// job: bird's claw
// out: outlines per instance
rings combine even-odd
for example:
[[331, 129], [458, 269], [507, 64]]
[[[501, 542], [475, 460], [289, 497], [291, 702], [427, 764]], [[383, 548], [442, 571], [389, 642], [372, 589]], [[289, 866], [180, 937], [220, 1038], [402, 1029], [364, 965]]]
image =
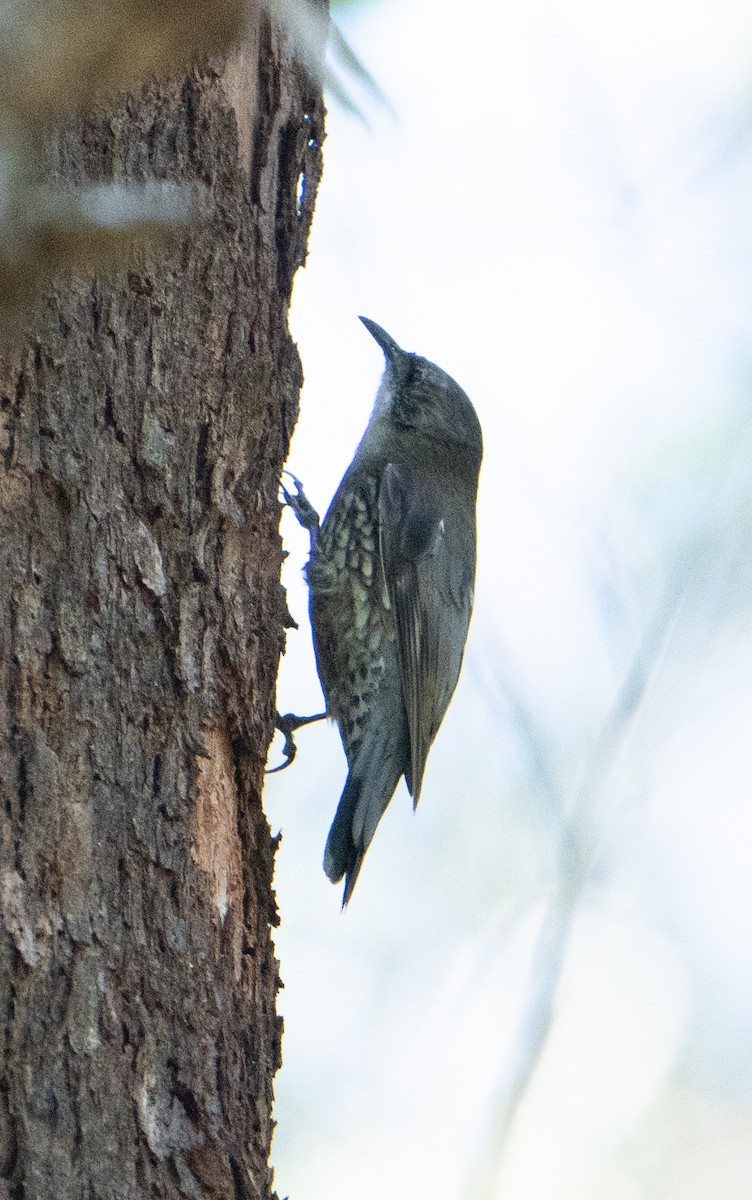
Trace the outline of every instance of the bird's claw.
[[300, 717], [290, 713], [283, 715], [275, 713], [275, 728], [284, 734], [285, 740], [282, 752], [286, 760], [276, 767], [265, 770], [267, 774], [277, 773], [290, 765], [296, 756], [297, 750], [293, 735], [300, 728], [306, 725], [325, 718], [327, 713], [316, 714], [312, 716]]
[[302, 527], [307, 530], [313, 540], [318, 532], [320, 524], [319, 515], [305, 495], [301, 482], [292, 472], [285, 470], [284, 474], [290, 476], [297, 493], [293, 494], [285, 488], [284, 484], [280, 483], [281, 489], [285, 504], [290, 507]]

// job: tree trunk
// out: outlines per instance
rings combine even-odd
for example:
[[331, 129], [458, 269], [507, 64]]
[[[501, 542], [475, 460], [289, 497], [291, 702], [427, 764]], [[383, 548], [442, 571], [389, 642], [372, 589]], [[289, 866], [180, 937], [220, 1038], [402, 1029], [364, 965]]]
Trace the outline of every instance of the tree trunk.
[[262, 775], [273, 726], [275, 680], [287, 615], [280, 574], [278, 483], [297, 413], [301, 370], [286, 324], [293, 274], [303, 260], [320, 166], [323, 112], [318, 86], [307, 78], [284, 35], [258, 13], [242, 51], [79, 119], [53, 142], [51, 171], [60, 182], [165, 179], [199, 184], [206, 216], [168, 248], [140, 254], [127, 275], [55, 285], [36, 311], [27, 347], [0, 362], [0, 999], [0, 1200], [269, 1197], [272, 1081], [280, 1059], [280, 1021], [274, 1008], [279, 976], [269, 933], [277, 917], [271, 885], [274, 845], [261, 808]]

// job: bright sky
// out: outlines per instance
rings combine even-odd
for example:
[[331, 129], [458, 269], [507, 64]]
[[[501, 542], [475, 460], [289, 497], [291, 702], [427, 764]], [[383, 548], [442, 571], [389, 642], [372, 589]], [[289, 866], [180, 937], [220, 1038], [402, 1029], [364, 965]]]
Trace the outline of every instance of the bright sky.
[[[460, 687], [432, 752], [418, 814], [401, 787], [379, 828], [346, 916], [321, 869], [323, 846], [347, 772], [335, 729], [318, 725], [299, 734], [295, 766], [267, 783], [271, 827], [284, 833], [277, 861], [286, 1063], [277, 1082], [276, 1191], [299, 1200], [464, 1199], [490, 1160], [488, 1200], [747, 1199], [752, 1175], [752, 873], [752, 688], [749, 381], [752, 282], [752, 7], [734, 2], [548, 0], [508, 6], [490, 1], [387, 0], [352, 11], [342, 28], [396, 109], [396, 120], [365, 100], [370, 130], [332, 105], [308, 268], [297, 277], [293, 323], [307, 379], [289, 464], [323, 514], [366, 423], [384, 360], [356, 316], [375, 318], [405, 347], [434, 359], [457, 378], [475, 402], [485, 436], [476, 611]], [[567, 950], [553, 1033], [498, 1165], [489, 1133], [529, 1015], [531, 955], [553, 881], [563, 814], [583, 790], [591, 797], [597, 852]], [[302, 628], [290, 634], [280, 684], [279, 710], [318, 711], [321, 703], [306, 618], [305, 539], [289, 516], [283, 521], [290, 608]], [[604, 722], [644, 631], [666, 606], [672, 619], [635, 724], [593, 779]]]

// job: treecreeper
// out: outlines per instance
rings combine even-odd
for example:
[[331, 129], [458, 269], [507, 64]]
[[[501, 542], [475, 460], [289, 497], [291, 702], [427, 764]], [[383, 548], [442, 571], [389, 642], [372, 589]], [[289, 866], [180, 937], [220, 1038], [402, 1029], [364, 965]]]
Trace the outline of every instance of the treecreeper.
[[[367, 848], [403, 774], [415, 808], [419, 800], [427, 757], [458, 682], [473, 604], [476, 561], [476, 500], [483, 439], [477, 415], [466, 393], [445, 371], [421, 356], [405, 351], [374, 320], [360, 318], [385, 354], [386, 365], [367, 428], [322, 523], [295, 479], [296, 495], [283, 488], [284, 498], [310, 533], [311, 551], [306, 570], [316, 662], [329, 716], [337, 723], [348, 761], [348, 777], [327, 840], [323, 867], [333, 883], [345, 878], [343, 906], [350, 900]], [[286, 732], [316, 718], [282, 718]]]

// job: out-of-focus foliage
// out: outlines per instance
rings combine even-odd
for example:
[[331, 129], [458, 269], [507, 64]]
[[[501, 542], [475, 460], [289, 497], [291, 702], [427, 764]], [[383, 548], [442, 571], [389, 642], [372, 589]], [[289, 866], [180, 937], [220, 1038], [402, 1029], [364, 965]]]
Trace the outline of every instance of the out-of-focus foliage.
[[347, 15], [383, 4], [387, 1], [385, 0], [330, 0], [330, 7], [333, 13], [339, 12], [343, 15]]
[[[114, 5], [98, 0], [8, 0], [0, 17], [0, 330], [13, 328], [33, 294], [54, 274], [81, 265], [117, 268], [126, 264], [134, 247], [147, 238], [163, 237], [200, 211], [201, 202], [188, 187], [124, 184], [54, 191], [42, 178], [43, 142], [55, 125], [100, 100], [186, 65], [192, 56], [227, 53], [240, 38], [249, 17], [245, 0], [191, 0], [187, 3], [153, 3], [149, 0], [126, 0]], [[295, 51], [314, 79], [321, 75], [321, 44], [330, 36], [330, 64], [325, 70], [329, 92], [342, 106], [362, 117], [366, 104], [389, 105], [377, 83], [330, 20], [326, 5], [309, 0], [261, 0], [268, 16], [292, 42]], [[365, 98], [357, 101], [354, 90]]]
[[390, 103], [373, 75], [368, 70], [362, 58], [357, 55], [335, 21], [331, 20], [327, 8], [310, 0], [263, 0], [266, 9], [273, 18], [281, 23], [300, 57], [314, 77], [319, 76], [321, 57], [318, 47], [328, 39], [326, 63], [322, 80], [330, 97], [341, 107], [367, 124], [366, 110], [374, 106], [381, 107], [393, 113]]
[[115, 5], [98, 0], [7, 0], [0, 19], [0, 327], [10, 329], [35, 291], [54, 273], [80, 264], [122, 266], [136, 241], [165, 234], [177, 223], [187, 220], [195, 205], [190, 190], [156, 183], [55, 190], [42, 177], [43, 143], [54, 125], [99, 99], [184, 64], [194, 52], [215, 53], [226, 50], [241, 33], [245, 9], [243, 0], [191, 0], [187, 3], [153, 3], [149, 0], [125, 0]]
[[219, 53], [228, 48], [241, 33], [245, 9], [244, 0], [186, 0], [155, 4], [150, 0], [124, 0], [116, 5], [100, 0], [7, 0], [0, 17], [0, 111], [4, 120], [22, 127], [47, 127], [57, 122], [66, 111], [91, 104], [102, 92], [132, 87], [150, 76], [163, 74], [186, 62], [194, 52]]

